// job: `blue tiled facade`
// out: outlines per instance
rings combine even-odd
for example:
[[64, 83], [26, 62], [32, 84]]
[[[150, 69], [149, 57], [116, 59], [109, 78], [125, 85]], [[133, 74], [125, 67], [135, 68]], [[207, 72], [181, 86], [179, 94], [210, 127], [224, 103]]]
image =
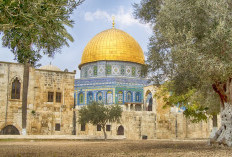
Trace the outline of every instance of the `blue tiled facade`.
[[[98, 76], [98, 73], [95, 72], [95, 77], [89, 77], [98, 69], [93, 65], [101, 65], [106, 62], [102, 62], [98, 63], [90, 63], [83, 66], [85, 71], [90, 71], [91, 75], [86, 74], [86, 77], [81, 77], [81, 79], [75, 79], [75, 91], [74, 95], [75, 99], [75, 105], [87, 105], [92, 101], [96, 101], [101, 102], [105, 104], [114, 104], [135, 103], [143, 103], [143, 87], [148, 84], [148, 81], [137, 74], [132, 75], [132, 70], [135, 70], [136, 73], [140, 73], [141, 65], [127, 62], [115, 62], [117, 61], [112, 62], [111, 67], [114, 65], [122, 68], [127, 67], [131, 67], [131, 69], [127, 72], [131, 71], [131, 74], [121, 73], [117, 76], [113, 76], [112, 69], [110, 69], [111, 73], [107, 75], [102, 76], [102, 75]], [[107, 66], [105, 66], [103, 74], [107, 74]], [[83, 69], [81, 69], [81, 75], [83, 75], [87, 72], [83, 72]], [[92, 68], [91, 70], [88, 70], [87, 67]], [[123, 69], [117, 69], [120, 71]]]

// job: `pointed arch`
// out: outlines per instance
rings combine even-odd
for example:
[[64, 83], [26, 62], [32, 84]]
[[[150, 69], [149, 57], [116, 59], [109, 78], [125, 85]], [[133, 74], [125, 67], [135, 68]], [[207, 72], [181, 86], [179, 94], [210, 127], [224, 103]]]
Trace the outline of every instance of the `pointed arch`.
[[20, 99], [21, 88], [21, 84], [17, 76], [12, 82], [11, 89], [11, 99]]

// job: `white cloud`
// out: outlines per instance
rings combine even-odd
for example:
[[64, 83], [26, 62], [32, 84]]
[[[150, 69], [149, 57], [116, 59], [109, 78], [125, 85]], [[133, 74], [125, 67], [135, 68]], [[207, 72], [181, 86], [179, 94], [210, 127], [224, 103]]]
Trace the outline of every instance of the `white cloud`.
[[91, 12], [86, 12], [85, 15], [85, 20], [88, 21], [92, 21], [100, 19], [110, 19], [111, 17], [107, 12], [99, 10], [97, 10], [97, 11], [93, 13]]
[[118, 26], [123, 28], [126, 27], [134, 25], [140, 26], [145, 28], [147, 32], [151, 33], [152, 32], [151, 28], [149, 24], [143, 24], [138, 21], [140, 20], [135, 19], [133, 16], [133, 10], [131, 9], [126, 10], [125, 8], [121, 6], [118, 10], [116, 14], [111, 14], [105, 11], [99, 10], [98, 10], [94, 12], [86, 12], [84, 17], [86, 21], [102, 20], [111, 21], [113, 16], [115, 17], [115, 22], [117, 25]]

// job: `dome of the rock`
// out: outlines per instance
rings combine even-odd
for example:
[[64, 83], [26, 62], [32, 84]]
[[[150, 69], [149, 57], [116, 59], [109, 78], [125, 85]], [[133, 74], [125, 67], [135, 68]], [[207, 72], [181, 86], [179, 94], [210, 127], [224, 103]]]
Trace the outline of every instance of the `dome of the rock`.
[[144, 64], [144, 55], [142, 50], [140, 46], [134, 38], [127, 33], [123, 31], [118, 29], [113, 28], [101, 32], [92, 38], [87, 45], [84, 50], [82, 56], [81, 64], [79, 66], [80, 69], [83, 64], [99, 61], [123, 61]]

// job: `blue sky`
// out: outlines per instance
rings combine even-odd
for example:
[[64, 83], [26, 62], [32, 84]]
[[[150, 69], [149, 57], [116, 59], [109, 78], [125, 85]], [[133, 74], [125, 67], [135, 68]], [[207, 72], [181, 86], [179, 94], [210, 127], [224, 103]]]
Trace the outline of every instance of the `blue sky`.
[[[133, 9], [132, 4], [141, 2], [138, 0], [85, 0], [84, 3], [77, 7], [77, 8], [71, 18], [75, 21], [74, 28], [68, 28], [69, 32], [74, 38], [74, 43], [69, 43], [70, 47], [63, 47], [61, 53], [55, 55], [54, 58], [50, 58], [44, 55], [40, 62], [42, 65], [46, 65], [51, 62], [53, 65], [57, 66], [62, 70], [66, 69], [66, 68], [70, 71], [77, 70], [76, 78], [79, 78], [79, 71], [78, 66], [81, 61], [82, 52], [89, 41], [97, 34], [103, 31], [112, 27], [112, 16], [116, 17], [115, 18], [115, 28], [120, 29], [126, 32], [136, 39], [142, 48], [145, 54], [147, 51], [147, 45], [149, 38], [152, 34], [152, 31], [149, 25], [140, 23], [139, 20], [134, 19], [133, 15]], [[0, 40], [0, 61], [12, 62], [16, 62], [13, 55], [9, 49], [1, 47], [3, 46]]]

